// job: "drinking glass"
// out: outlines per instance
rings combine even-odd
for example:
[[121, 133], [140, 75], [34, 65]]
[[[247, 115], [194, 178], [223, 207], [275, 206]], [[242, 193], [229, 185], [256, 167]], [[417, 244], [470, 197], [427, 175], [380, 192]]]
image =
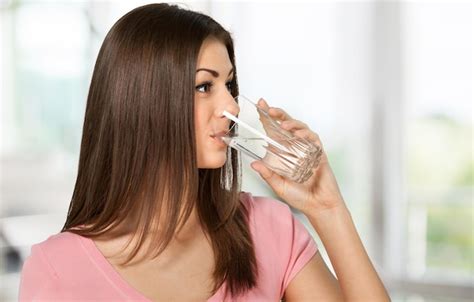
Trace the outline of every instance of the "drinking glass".
[[279, 122], [270, 117], [269, 113], [241, 94], [235, 98], [240, 108], [239, 116], [235, 116], [224, 110], [223, 115], [234, 122], [230, 130], [225, 134], [219, 136], [227, 145], [239, 151], [243, 154], [255, 160], [260, 160], [269, 169], [280, 175], [298, 183], [304, 183], [313, 173], [313, 169], [319, 165], [322, 153], [322, 148], [318, 145], [304, 138], [297, 137], [290, 132], [282, 128]]

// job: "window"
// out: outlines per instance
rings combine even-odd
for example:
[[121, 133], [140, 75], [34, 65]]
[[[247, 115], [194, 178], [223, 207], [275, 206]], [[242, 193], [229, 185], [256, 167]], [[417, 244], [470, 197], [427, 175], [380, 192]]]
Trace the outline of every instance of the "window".
[[433, 4], [406, 4], [404, 10], [404, 75], [406, 123], [404, 128], [406, 153], [405, 158], [408, 209], [407, 213], [408, 233], [408, 264], [407, 273], [414, 278], [426, 277], [453, 281], [469, 281], [472, 275], [474, 248], [472, 224], [473, 218], [472, 198], [474, 162], [472, 155], [472, 82], [472, 55], [472, 5], [447, 3]]

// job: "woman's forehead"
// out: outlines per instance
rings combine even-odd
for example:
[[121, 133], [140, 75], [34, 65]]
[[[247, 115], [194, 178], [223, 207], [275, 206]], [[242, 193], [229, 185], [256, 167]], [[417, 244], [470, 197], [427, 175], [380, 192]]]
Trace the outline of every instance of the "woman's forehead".
[[233, 67], [229, 57], [227, 49], [225, 45], [221, 42], [215, 39], [206, 39], [202, 44], [198, 58], [197, 65], [197, 70], [202, 69], [207, 69], [216, 70], [220, 74], [225, 74], [226, 77], [227, 74]]

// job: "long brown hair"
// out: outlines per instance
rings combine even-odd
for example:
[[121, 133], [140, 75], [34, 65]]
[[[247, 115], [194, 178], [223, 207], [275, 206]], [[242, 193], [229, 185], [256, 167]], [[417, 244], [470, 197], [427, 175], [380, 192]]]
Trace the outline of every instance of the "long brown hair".
[[[194, 119], [194, 99], [195, 73], [199, 51], [205, 38], [216, 38], [225, 45], [235, 71], [231, 94], [237, 97], [238, 91], [233, 42], [230, 34], [209, 16], [168, 4], [150, 4], [132, 10], [117, 21], [107, 35], [98, 54], [89, 91], [84, 121], [77, 179], [65, 224], [62, 230], [91, 238], [100, 236], [132, 215], [137, 215], [136, 224], [132, 226], [139, 241], [124, 263], [129, 263], [137, 254], [145, 239], [152, 237], [154, 257], [158, 256], [172, 240], [175, 233], [180, 230], [195, 208], [201, 225], [212, 243], [215, 260], [213, 295], [225, 281], [227, 290], [234, 297], [256, 286], [257, 270], [254, 248], [248, 225], [248, 211], [240, 201], [241, 175], [240, 160], [235, 150], [229, 149], [226, 164], [218, 169], [198, 169], [197, 164]], [[159, 218], [160, 230], [155, 229]]]

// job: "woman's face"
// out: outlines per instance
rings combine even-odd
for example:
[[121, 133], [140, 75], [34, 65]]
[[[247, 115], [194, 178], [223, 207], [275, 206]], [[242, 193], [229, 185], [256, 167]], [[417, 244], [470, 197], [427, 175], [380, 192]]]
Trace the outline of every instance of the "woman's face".
[[233, 67], [228, 55], [225, 45], [214, 39], [206, 39], [201, 47], [198, 58], [195, 79], [195, 126], [197, 146], [197, 156], [198, 168], [221, 168], [225, 163], [227, 155], [227, 147], [220, 139], [212, 137], [222, 131], [228, 132], [230, 121], [221, 114], [225, 110], [237, 116], [239, 109], [231, 94], [231, 81], [233, 77]]

